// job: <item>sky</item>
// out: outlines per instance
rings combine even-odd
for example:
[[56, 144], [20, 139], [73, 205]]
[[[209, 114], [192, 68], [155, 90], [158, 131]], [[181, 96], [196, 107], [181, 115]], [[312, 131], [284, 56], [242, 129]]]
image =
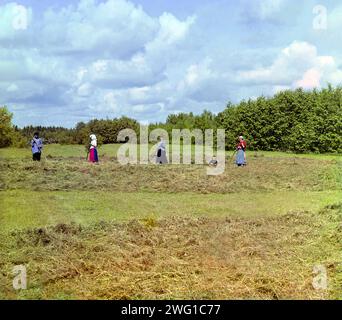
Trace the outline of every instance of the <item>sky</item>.
[[216, 113], [222, 111], [229, 102], [237, 103], [244, 99], [254, 99], [260, 95], [271, 96], [279, 91], [301, 87], [307, 90], [325, 87], [329, 83], [335, 86], [342, 85], [342, 2], [338, 0], [190, 0], [183, 1], [173, 0], [30, 0], [0, 1], [0, 105], [6, 105], [14, 115], [13, 123], [21, 127], [27, 125], [51, 125], [73, 127], [79, 122], [99, 118], [132, 117], [145, 124], [162, 121], [171, 113], [188, 112], [199, 114], [205, 109]]

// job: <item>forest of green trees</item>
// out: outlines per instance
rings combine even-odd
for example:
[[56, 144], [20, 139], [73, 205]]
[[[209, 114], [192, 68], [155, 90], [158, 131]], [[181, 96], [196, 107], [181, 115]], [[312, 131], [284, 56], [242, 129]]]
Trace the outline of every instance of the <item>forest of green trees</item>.
[[[224, 129], [226, 133], [226, 143], [227, 149], [234, 149], [237, 136], [242, 135], [246, 137], [250, 150], [312, 152], [322, 153], [331, 152], [342, 153], [342, 87], [335, 88], [330, 86], [320, 90], [306, 91], [302, 89], [283, 91], [269, 98], [263, 97], [253, 100], [243, 101], [236, 105], [229, 103], [223, 111], [216, 115], [209, 111], [205, 111], [198, 116], [191, 113], [170, 114], [164, 123], [155, 123], [150, 126], [150, 130], [157, 128], [162, 128], [168, 131], [170, 136], [173, 129]], [[116, 138], [120, 130], [128, 128], [135, 130], [139, 136], [139, 124], [136, 120], [125, 117], [113, 119], [99, 120], [92, 120], [87, 123], [80, 122], [72, 129], [57, 127], [36, 127], [30, 126], [22, 128], [15, 127], [11, 124], [12, 116], [5, 106], [0, 111], [0, 147], [14, 146], [25, 147], [35, 131], [39, 131], [45, 143], [76, 144], [84, 144], [88, 139], [90, 133], [95, 133], [102, 144], [117, 143]]]

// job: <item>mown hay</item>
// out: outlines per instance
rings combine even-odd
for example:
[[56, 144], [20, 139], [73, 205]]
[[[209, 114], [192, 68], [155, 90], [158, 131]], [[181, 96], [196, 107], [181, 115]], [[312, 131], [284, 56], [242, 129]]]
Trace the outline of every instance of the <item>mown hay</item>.
[[52, 160], [37, 165], [20, 160], [0, 160], [0, 173], [1, 177], [0, 190], [23, 189], [27, 188], [38, 191], [47, 190], [94, 190], [108, 190], [118, 192], [136, 192], [140, 191], [163, 192], [193, 192], [206, 194], [211, 193], [227, 193], [244, 191], [300, 190], [320, 191], [325, 190], [341, 190], [342, 184], [337, 175], [341, 174], [336, 164], [331, 161], [301, 159], [295, 162], [290, 158], [251, 158], [246, 168], [237, 168], [232, 163], [228, 163], [225, 172], [221, 175], [213, 177], [207, 175], [206, 166], [196, 165], [181, 165], [157, 166], [153, 165], [121, 166], [114, 162], [110, 161], [101, 162], [100, 166], [95, 166], [83, 161], [67, 160]]
[[[21, 293], [26, 298], [135, 299], [244, 299], [248, 298], [261, 299], [323, 299], [336, 292], [336, 284], [333, 280], [339, 275], [338, 258], [335, 254], [341, 244], [341, 232], [337, 229], [341, 219], [340, 204], [325, 208], [319, 215], [306, 212], [291, 212], [285, 215], [272, 217], [234, 218], [198, 218], [176, 217], [159, 220], [147, 219], [141, 221], [133, 220], [127, 223], [101, 222], [89, 227], [83, 227], [76, 225], [59, 225], [42, 229], [15, 232], [11, 234], [12, 245], [1, 249], [3, 259], [0, 265], [0, 282], [3, 286], [2, 296], [9, 298], [17, 297], [10, 286], [10, 268], [19, 263], [28, 266], [29, 290]], [[317, 262], [327, 266], [331, 282], [330, 292], [315, 290], [312, 285], [312, 271]]]

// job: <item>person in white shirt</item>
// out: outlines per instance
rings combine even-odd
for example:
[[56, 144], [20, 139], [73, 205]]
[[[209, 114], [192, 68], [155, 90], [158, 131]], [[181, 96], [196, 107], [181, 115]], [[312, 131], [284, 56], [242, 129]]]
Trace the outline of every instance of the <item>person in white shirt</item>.
[[93, 135], [90, 135], [91, 142], [90, 143], [89, 158], [89, 162], [96, 163], [98, 163], [99, 162], [97, 148], [97, 138], [95, 134], [91, 134]]

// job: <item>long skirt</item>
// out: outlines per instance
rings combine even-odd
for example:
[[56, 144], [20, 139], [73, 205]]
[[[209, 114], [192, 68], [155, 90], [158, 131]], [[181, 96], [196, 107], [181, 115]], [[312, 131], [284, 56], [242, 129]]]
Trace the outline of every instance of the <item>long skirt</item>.
[[99, 161], [98, 157], [98, 153], [96, 148], [92, 148], [91, 150], [90, 148], [89, 158], [89, 162], [96, 163]]
[[244, 155], [244, 151], [241, 149], [237, 151], [236, 160], [236, 164], [239, 166], [243, 166], [245, 163]]
[[41, 153], [39, 152], [35, 153], [33, 155], [33, 161], [39, 161], [37, 162], [41, 161]]
[[156, 162], [158, 164], [168, 164], [167, 156], [166, 155], [166, 151], [161, 149], [159, 149], [157, 153]]

